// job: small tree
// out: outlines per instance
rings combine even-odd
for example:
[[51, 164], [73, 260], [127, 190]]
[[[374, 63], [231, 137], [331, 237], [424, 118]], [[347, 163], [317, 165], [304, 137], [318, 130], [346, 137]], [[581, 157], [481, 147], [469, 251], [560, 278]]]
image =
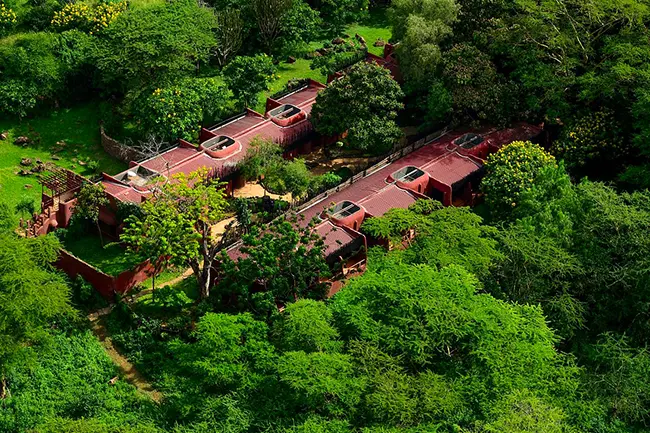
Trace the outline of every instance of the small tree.
[[276, 143], [271, 140], [255, 137], [251, 142], [244, 159], [240, 164], [239, 168], [243, 176], [248, 180], [256, 180], [265, 175], [271, 166], [278, 164], [283, 160], [282, 155], [282, 148]]
[[109, 205], [109, 200], [102, 184], [97, 184], [85, 183], [77, 194], [77, 199], [74, 210], [75, 215], [91, 222], [95, 223], [100, 239], [102, 246], [104, 245], [103, 235], [99, 223], [99, 217], [101, 208]]
[[164, 200], [159, 201], [155, 200], [145, 202], [142, 207], [144, 212], [142, 216], [134, 215], [127, 217], [125, 231], [121, 236], [121, 240], [127, 244], [130, 253], [134, 255], [138, 261], [148, 260], [153, 267], [152, 276], [152, 290], [155, 290], [156, 276], [171, 265], [185, 265], [188, 259], [196, 254], [197, 233], [194, 228], [192, 221], [175, 211], [173, 207], [167, 206]]
[[254, 105], [258, 94], [263, 91], [268, 90], [270, 84], [275, 78], [275, 67], [271, 58], [265, 54], [261, 54], [252, 57], [244, 56], [238, 56], [224, 68], [223, 73], [227, 84], [237, 99], [246, 107]]
[[330, 136], [344, 134], [347, 130], [347, 136], [344, 140], [350, 146], [357, 149], [368, 150], [374, 153], [381, 153], [390, 150], [401, 135], [401, 131], [395, 121], [398, 112], [403, 106], [400, 101], [404, 96], [398, 84], [392, 78], [389, 71], [375, 64], [360, 63], [353, 66], [344, 77], [331, 83], [328, 87], [319, 93], [312, 111], [312, 122], [319, 133]]
[[286, 302], [305, 297], [322, 297], [325, 293], [323, 285], [319, 283], [319, 276], [327, 274], [328, 270], [324, 256], [324, 243], [322, 238], [309, 227], [300, 227], [297, 223], [297, 216], [276, 220], [265, 226], [254, 226], [249, 233], [242, 237], [243, 243], [241, 251], [246, 255], [234, 262], [224, 251], [220, 258], [221, 281], [218, 288], [224, 296], [233, 297], [243, 306], [253, 304], [253, 286], [258, 283], [271, 295], [276, 302]]
[[215, 259], [221, 248], [220, 240], [212, 234], [212, 226], [224, 218], [227, 202], [220, 184], [208, 178], [206, 170], [199, 170], [188, 175], [181, 173], [174, 175], [171, 181], [162, 185], [156, 192], [153, 198], [143, 203], [144, 216], [140, 218], [136, 216], [129, 217], [122, 238], [129, 246], [130, 251], [143, 257], [151, 259], [152, 263], [158, 263], [161, 268], [171, 263], [184, 264], [191, 267], [199, 285], [201, 299], [209, 297]]

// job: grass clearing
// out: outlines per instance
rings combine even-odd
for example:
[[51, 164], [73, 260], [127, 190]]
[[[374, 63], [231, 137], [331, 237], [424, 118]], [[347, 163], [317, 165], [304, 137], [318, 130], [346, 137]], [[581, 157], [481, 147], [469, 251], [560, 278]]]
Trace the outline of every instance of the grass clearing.
[[[37, 201], [37, 208], [40, 203], [41, 188], [35, 175], [19, 176], [18, 171], [23, 168], [20, 164], [22, 158], [39, 159], [44, 162], [50, 162], [62, 167], [70, 169], [82, 175], [91, 177], [96, 174], [78, 162], [97, 161], [99, 165], [98, 172], [118, 173], [126, 168], [126, 164], [106, 154], [101, 146], [99, 134], [99, 112], [97, 103], [90, 103], [54, 111], [48, 115], [20, 121], [7, 119], [0, 120], [0, 131], [8, 131], [8, 138], [0, 143], [0, 196], [12, 207], [25, 195]], [[26, 136], [32, 139], [33, 143], [24, 148], [13, 143], [18, 136]], [[65, 142], [65, 146], [55, 155], [58, 160], [53, 158], [52, 150], [60, 146], [56, 142]]]
[[65, 246], [66, 250], [93, 266], [107, 274], [112, 276], [116, 276], [125, 271], [130, 270], [138, 264], [138, 263], [130, 258], [122, 246], [115, 244], [109, 244], [103, 247], [99, 236], [95, 234], [87, 234], [83, 236], [69, 237], [74, 239], [65, 239]]
[[[363, 23], [356, 23], [348, 26], [345, 32], [353, 38], [357, 33], [366, 40], [369, 52], [376, 55], [383, 55], [384, 47], [374, 47], [373, 44], [378, 38], [388, 42], [392, 36], [392, 30], [387, 15], [387, 10], [383, 8], [371, 10], [369, 17]], [[265, 108], [266, 98], [272, 94], [283, 89], [290, 80], [310, 78], [325, 84], [327, 77], [318, 70], [310, 69], [311, 61], [303, 58], [298, 58], [293, 64], [283, 62], [278, 65], [277, 69], [278, 79], [271, 84], [269, 91], [260, 94], [258, 100], [255, 110], [263, 113]], [[325, 39], [318, 41], [314, 41], [309, 44], [312, 51], [320, 48], [331, 39]]]

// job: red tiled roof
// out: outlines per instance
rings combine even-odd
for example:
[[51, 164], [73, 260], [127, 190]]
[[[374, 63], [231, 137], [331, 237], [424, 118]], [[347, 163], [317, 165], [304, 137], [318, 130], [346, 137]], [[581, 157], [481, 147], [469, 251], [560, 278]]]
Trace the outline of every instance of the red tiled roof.
[[446, 185], [451, 186], [458, 182], [463, 180], [473, 173], [477, 172], [483, 165], [473, 160], [469, 157], [465, 156], [454, 151], [420, 168], [425, 171], [434, 179]]
[[[480, 164], [455, 152], [456, 146], [451, 142], [468, 131], [460, 131], [450, 133], [391, 163], [386, 166], [331, 195], [301, 212], [307, 222], [332, 203], [337, 203], [347, 200], [359, 204], [364, 200], [370, 200], [372, 196], [382, 191], [388, 184], [386, 180], [389, 175], [402, 168], [409, 166], [419, 167], [441, 182], [451, 185], [480, 168]], [[506, 144], [514, 140], [528, 140], [541, 132], [541, 128], [527, 124], [521, 124], [509, 129], [497, 131], [485, 129], [473, 132], [481, 134], [492, 143], [498, 145]], [[435, 163], [443, 158], [440, 165]]]
[[335, 225], [329, 221], [325, 221], [315, 227], [314, 229], [320, 236], [324, 238], [325, 248], [324, 254], [326, 257], [334, 253], [355, 240], [359, 236], [353, 236], [351, 233], [344, 229]]
[[140, 164], [146, 168], [162, 173], [169, 167], [173, 167], [184, 160], [197, 154], [197, 148], [178, 146], [167, 151], [162, 154], [145, 161]]
[[[281, 142], [292, 139], [311, 126], [307, 119], [287, 127], [281, 127], [268, 118], [249, 110], [246, 114], [230, 122], [212, 129], [213, 134], [230, 136], [242, 145], [240, 150], [224, 158], [213, 158], [206, 154], [201, 148], [180, 145], [140, 164], [146, 168], [166, 176], [182, 172], [188, 174], [202, 167], [219, 170], [224, 168], [236, 166], [245, 156], [249, 146], [255, 137], [259, 136]], [[318, 93], [324, 86], [318, 83], [312, 82], [308, 86], [280, 99], [285, 103], [290, 103], [299, 107], [308, 114]], [[133, 188], [122, 185], [107, 186], [110, 181], [104, 179], [104, 184], [108, 193], [121, 200], [140, 202], [143, 194]]]
[[[324, 254], [326, 257], [334, 253], [347, 245], [353, 241], [358, 237], [346, 230], [335, 225], [329, 221], [324, 221], [314, 227], [313, 230], [324, 239], [325, 247]], [[227, 253], [230, 258], [235, 261], [246, 256], [241, 250], [244, 244], [240, 243], [228, 249]]]
[[391, 184], [380, 191], [364, 199], [357, 203], [365, 208], [366, 212], [373, 216], [378, 217], [383, 215], [389, 210], [395, 208], [407, 208], [418, 199], [405, 190], [404, 190], [393, 184]]
[[148, 193], [144, 193], [137, 190], [130, 186], [123, 185], [115, 182], [103, 180], [102, 183], [104, 187], [106, 192], [113, 196], [122, 201], [126, 201], [131, 202], [138, 204], [142, 201], [142, 197], [148, 195]]
[[241, 133], [266, 121], [264, 117], [256, 113], [246, 112], [248, 113], [236, 119], [229, 123], [220, 126], [210, 131], [218, 135], [225, 135], [234, 138]]

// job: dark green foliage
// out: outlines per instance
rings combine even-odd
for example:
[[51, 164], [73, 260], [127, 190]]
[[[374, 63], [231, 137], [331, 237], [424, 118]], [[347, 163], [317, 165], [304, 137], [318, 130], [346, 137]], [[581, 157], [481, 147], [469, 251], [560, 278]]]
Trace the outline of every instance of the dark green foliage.
[[41, 32], [20, 35], [11, 42], [0, 45], [0, 68], [2, 81], [0, 81], [0, 113], [20, 116], [24, 116], [32, 111], [37, 105], [40, 100], [50, 101], [58, 95], [63, 89], [67, 70], [66, 66], [59, 57], [58, 45], [59, 35]]
[[362, 19], [367, 13], [369, 2], [368, 0], [308, 0], [314, 9], [318, 10], [324, 23], [336, 30], [340, 30], [345, 24]]
[[[351, 147], [379, 154], [389, 151], [402, 134], [395, 122], [398, 110], [402, 108], [401, 101], [403, 94], [399, 86], [392, 78], [387, 70], [374, 64], [360, 63], [355, 65], [340, 79], [333, 82], [318, 95], [311, 114], [315, 128], [319, 133], [330, 136], [347, 135], [344, 140]], [[346, 107], [345, 111], [339, 108]]]
[[[88, 331], [73, 331], [71, 336], [59, 331], [50, 332], [47, 346], [39, 348], [28, 348], [32, 361], [28, 364], [18, 364], [7, 370], [6, 376], [9, 386], [10, 397], [0, 400], [0, 431], [9, 432], [30, 431], [35, 428], [39, 432], [111, 432], [154, 432], [149, 416], [150, 404], [144, 398], [137, 395], [133, 387], [119, 379], [113, 387], [108, 382], [119, 373], [93, 335]], [[129, 424], [134, 430], [125, 430]]]
[[253, 106], [259, 93], [268, 89], [270, 82], [273, 81], [276, 69], [273, 63], [272, 58], [265, 54], [261, 54], [251, 57], [241, 56], [237, 57], [224, 68], [223, 72], [226, 82], [236, 98], [246, 107]]
[[[309, 297], [322, 298], [327, 287], [319, 282], [319, 278], [328, 274], [328, 269], [323, 254], [325, 245], [321, 237], [311, 231], [311, 227], [299, 227], [295, 218], [287, 217], [287, 219], [277, 219], [267, 225], [252, 227], [249, 233], [243, 236], [243, 245], [240, 251], [246, 255], [233, 261], [225, 252], [221, 255], [219, 266], [220, 282], [215, 289], [229, 302], [235, 301], [233, 307], [246, 309], [265, 298], [264, 307], [258, 308], [256, 313], [265, 315], [271, 312], [268, 307], [274, 308], [272, 301], [284, 303], [299, 297]], [[260, 287], [268, 294], [269, 298], [260, 294], [254, 295], [256, 287]]]
[[129, 89], [139, 89], [150, 83], [161, 83], [191, 74], [196, 71], [200, 64], [207, 61], [211, 50], [217, 45], [213, 30], [216, 25], [214, 15], [207, 9], [198, 7], [195, 3], [182, 0], [136, 10], [129, 10], [119, 15], [111, 25], [105, 29], [93, 53], [93, 61], [100, 72], [102, 84], [109, 90], [125, 91]]

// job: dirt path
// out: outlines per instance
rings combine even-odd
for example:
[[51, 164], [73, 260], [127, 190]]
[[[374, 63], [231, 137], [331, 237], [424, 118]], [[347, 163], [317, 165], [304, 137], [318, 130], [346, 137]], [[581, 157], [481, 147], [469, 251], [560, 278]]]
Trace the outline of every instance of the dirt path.
[[268, 192], [257, 182], [247, 182], [243, 187], [239, 188], [234, 191], [234, 197], [240, 198], [257, 197], [262, 197], [266, 195], [274, 199], [280, 199], [291, 202], [292, 198], [290, 193], [281, 196], [279, 195]]
[[[112, 304], [95, 312], [91, 313], [87, 316], [91, 324], [91, 329], [102, 345], [108, 355], [117, 366], [122, 374], [123, 379], [135, 386], [137, 390], [146, 395], [156, 402], [160, 402], [163, 396], [160, 392], [154, 389], [151, 385], [129, 360], [120, 354], [114, 346], [110, 337], [104, 321], [104, 317], [110, 314], [116, 304]], [[212, 236], [217, 239], [223, 235], [226, 226], [236, 218], [232, 217], [218, 223], [212, 227]], [[124, 297], [123, 301], [129, 304], [136, 302], [140, 298], [153, 292], [152, 289], [146, 289], [132, 295]], [[193, 272], [191, 268], [188, 268], [179, 276], [163, 284], [172, 286], [191, 276]]]
[[150, 384], [135, 367], [135, 366], [117, 351], [112, 342], [104, 323], [103, 315], [107, 314], [100, 315], [94, 313], [88, 316], [91, 322], [91, 329], [103, 346], [106, 352], [119, 369], [122, 374], [123, 379], [135, 386], [138, 391], [148, 396], [156, 402], [160, 402], [164, 396], [161, 393], [153, 388]]

